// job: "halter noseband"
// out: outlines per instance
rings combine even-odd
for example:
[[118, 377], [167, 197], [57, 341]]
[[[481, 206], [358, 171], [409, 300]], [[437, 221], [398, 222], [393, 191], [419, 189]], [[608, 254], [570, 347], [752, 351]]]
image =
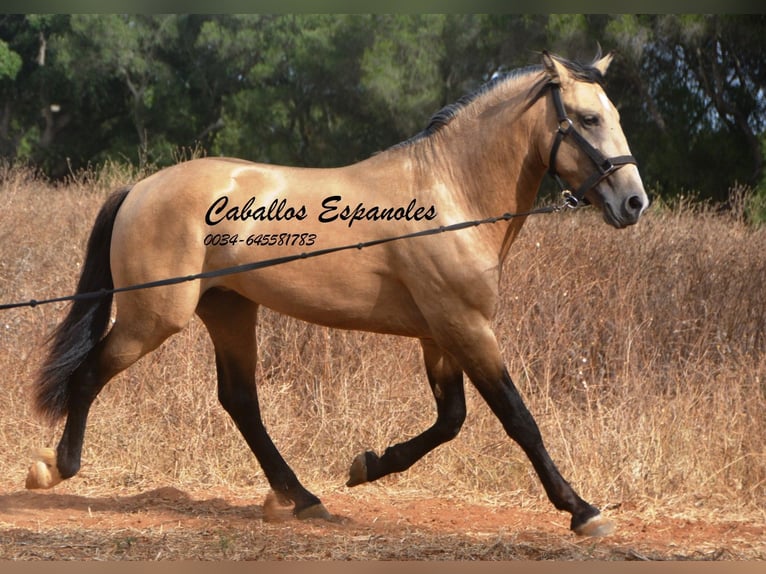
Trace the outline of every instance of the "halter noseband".
[[[628, 164], [638, 165], [636, 159], [631, 155], [623, 155], [610, 158], [606, 158], [601, 152], [594, 147], [576, 130], [572, 121], [567, 115], [561, 98], [560, 87], [556, 84], [551, 84], [551, 91], [558, 118], [558, 127], [555, 139], [550, 153], [549, 172], [558, 184], [568, 206], [577, 207], [583, 200], [587, 192], [620, 168]], [[556, 170], [556, 157], [562, 141], [569, 136], [574, 139], [575, 143], [587, 154], [595, 165], [598, 171], [585, 180], [574, 193], [569, 191]]]

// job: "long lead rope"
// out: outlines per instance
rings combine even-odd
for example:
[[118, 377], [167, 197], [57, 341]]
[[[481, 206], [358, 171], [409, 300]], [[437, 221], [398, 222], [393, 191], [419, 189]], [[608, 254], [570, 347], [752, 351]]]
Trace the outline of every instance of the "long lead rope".
[[207, 279], [246, 272], [347, 250], [358, 250], [399, 240], [427, 236], [510, 220], [518, 217], [557, 212], [566, 207], [572, 208], [577, 206], [566, 196], [563, 204], [537, 208], [529, 211], [516, 213], [506, 213], [500, 216], [436, 227], [406, 234], [311, 251], [208, 271], [126, 286], [44, 299], [32, 299], [25, 301], [0, 304], [0, 311], [10, 309], [24, 307], [36, 307], [40, 305], [71, 301], [93, 300], [112, 295], [116, 293], [166, 286], [203, 279]]

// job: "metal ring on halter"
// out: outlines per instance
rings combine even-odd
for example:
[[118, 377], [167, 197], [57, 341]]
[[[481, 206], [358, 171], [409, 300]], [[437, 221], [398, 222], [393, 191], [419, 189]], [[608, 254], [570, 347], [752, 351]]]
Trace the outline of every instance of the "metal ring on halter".
[[564, 189], [566, 190], [562, 190], [563, 205], [568, 208], [573, 209], [579, 207], [580, 201], [571, 191]]

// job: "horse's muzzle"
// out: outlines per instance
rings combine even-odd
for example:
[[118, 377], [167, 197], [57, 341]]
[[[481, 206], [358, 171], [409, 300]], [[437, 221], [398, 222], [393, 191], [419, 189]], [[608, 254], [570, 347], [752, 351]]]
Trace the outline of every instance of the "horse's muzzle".
[[649, 205], [649, 199], [642, 186], [629, 183], [626, 187], [615, 189], [608, 181], [586, 195], [596, 207], [600, 207], [605, 222], [616, 228], [621, 229], [637, 223], [640, 217]]
[[615, 197], [611, 198], [602, 198], [601, 205], [603, 217], [605, 221], [616, 228], [620, 229], [637, 223], [641, 215], [648, 206], [649, 202], [648, 198], [642, 190], [641, 193], [636, 193], [620, 198]]

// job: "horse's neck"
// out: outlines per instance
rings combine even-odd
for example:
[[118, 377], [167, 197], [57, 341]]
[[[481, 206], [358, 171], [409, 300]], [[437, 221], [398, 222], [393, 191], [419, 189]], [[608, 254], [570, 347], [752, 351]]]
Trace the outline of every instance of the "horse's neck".
[[[514, 114], [504, 110], [460, 124], [447, 126], [440, 141], [434, 142], [432, 153], [441, 157], [433, 162], [436, 172], [435, 177], [442, 177], [449, 182], [444, 189], [453, 196], [448, 199], [461, 205], [467, 219], [472, 220], [500, 216], [506, 213], [518, 213], [527, 211], [533, 207], [538, 190], [546, 169], [540, 156], [537, 138], [544, 137], [540, 120], [542, 102], [538, 102], [535, 109], [531, 108], [520, 114]], [[482, 226], [488, 247], [497, 253], [500, 261], [504, 259], [510, 245], [520, 230], [523, 219], [516, 219], [507, 224]], [[437, 173], [441, 167], [443, 174]]]
[[[531, 210], [546, 168], [540, 155], [538, 138], [545, 138], [545, 104], [540, 100], [528, 107], [524, 97], [529, 94], [534, 78], [530, 78], [516, 88], [515, 96], [504, 101], [495, 95], [494, 103], [481, 107], [481, 101], [462, 117], [457, 117], [435, 133], [407, 145], [394, 147], [351, 167], [368, 180], [389, 182], [392, 191], [408, 199], [416, 197], [426, 203], [433, 203], [441, 214], [449, 214], [449, 223], [482, 219]], [[478, 227], [484, 248], [495, 253], [501, 263], [521, 227], [524, 218]]]

